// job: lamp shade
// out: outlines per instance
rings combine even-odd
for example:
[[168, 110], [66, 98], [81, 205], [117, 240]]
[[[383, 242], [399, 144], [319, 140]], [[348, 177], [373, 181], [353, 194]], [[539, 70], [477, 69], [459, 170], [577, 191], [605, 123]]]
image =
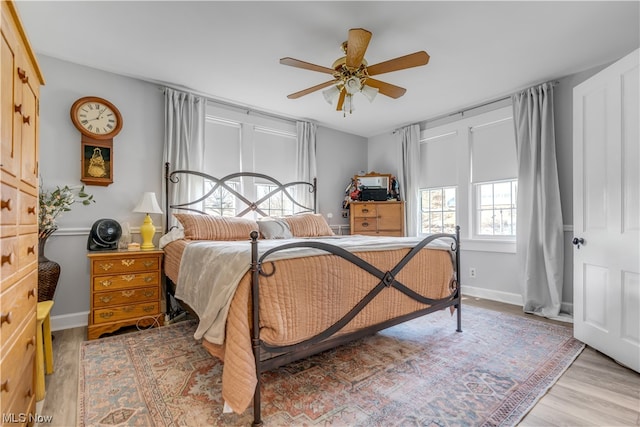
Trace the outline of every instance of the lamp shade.
[[331, 86], [330, 88], [322, 92], [323, 95], [325, 99], [328, 103], [333, 105], [334, 102], [337, 101], [338, 97], [339, 97], [340, 91], [336, 86]]
[[157, 201], [156, 196], [154, 192], [145, 192], [133, 211], [138, 213], [157, 214], [163, 213]]

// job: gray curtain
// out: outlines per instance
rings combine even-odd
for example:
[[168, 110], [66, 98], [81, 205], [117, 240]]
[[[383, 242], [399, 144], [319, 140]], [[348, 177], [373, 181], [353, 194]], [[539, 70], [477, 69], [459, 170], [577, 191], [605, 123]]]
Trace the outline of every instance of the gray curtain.
[[518, 163], [517, 226], [516, 234], [517, 238], [517, 259], [520, 283], [523, 287], [524, 311], [546, 317], [555, 317], [559, 316], [562, 298], [564, 257], [563, 246], [563, 227], [555, 145], [553, 95], [553, 85], [549, 82], [512, 96]]
[[[170, 162], [171, 170], [185, 169], [199, 171], [204, 171], [204, 135], [206, 98], [168, 88], [164, 88], [165, 100], [165, 121], [164, 162]], [[172, 187], [172, 191], [170, 203], [178, 203], [193, 199], [194, 196], [202, 195], [202, 181], [198, 179], [181, 179], [180, 183]]]
[[418, 195], [418, 185], [420, 161], [419, 140], [420, 130], [419, 125], [413, 124], [400, 129], [397, 132], [400, 138], [400, 164], [398, 176], [401, 197], [405, 202], [405, 226], [407, 236], [417, 236], [418, 232], [418, 210], [419, 206]]
[[[317, 126], [315, 123], [296, 121], [297, 145], [297, 169], [296, 180], [301, 181], [310, 182], [317, 177], [316, 144], [316, 136]], [[296, 195], [297, 199], [301, 201], [304, 206], [308, 207], [312, 207], [313, 203], [313, 195], [308, 190], [308, 188], [304, 188], [301, 195]]]

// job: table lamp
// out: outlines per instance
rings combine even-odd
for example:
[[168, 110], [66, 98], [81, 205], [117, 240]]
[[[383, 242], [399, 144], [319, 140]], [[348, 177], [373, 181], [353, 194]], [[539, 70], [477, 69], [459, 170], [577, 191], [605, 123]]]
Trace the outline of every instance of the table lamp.
[[134, 209], [133, 212], [140, 213], [147, 213], [143, 223], [140, 227], [140, 232], [142, 239], [142, 243], [140, 247], [141, 250], [147, 250], [154, 249], [153, 239], [155, 232], [155, 227], [149, 214], [161, 214], [162, 210], [159, 206], [154, 192], [145, 192], [139, 202]]

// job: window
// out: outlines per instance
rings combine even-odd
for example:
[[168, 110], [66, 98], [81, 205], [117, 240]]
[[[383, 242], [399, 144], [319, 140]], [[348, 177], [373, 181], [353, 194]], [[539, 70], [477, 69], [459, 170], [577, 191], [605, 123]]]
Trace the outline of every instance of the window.
[[[204, 202], [204, 211], [208, 214], [222, 216], [234, 217], [236, 214], [236, 197], [225, 188], [219, 186]], [[208, 192], [213, 188], [214, 184], [212, 181], [205, 181], [205, 191]], [[239, 189], [239, 183], [235, 182], [226, 182], [226, 184], [235, 190]]]
[[475, 184], [476, 202], [477, 212], [475, 216], [477, 223], [475, 228], [478, 236], [508, 236], [515, 237], [516, 231], [516, 212], [517, 180], [502, 181], [488, 182]]
[[[292, 201], [285, 195], [284, 191], [278, 191], [259, 205], [259, 208], [265, 212], [268, 216], [281, 217], [294, 214], [294, 206]], [[263, 184], [256, 184], [256, 189], [257, 199], [260, 199], [279, 187], [275, 185]]]
[[420, 189], [420, 197], [421, 203], [420, 212], [420, 234], [443, 233], [455, 233], [456, 221], [456, 187], [442, 187], [440, 188]]

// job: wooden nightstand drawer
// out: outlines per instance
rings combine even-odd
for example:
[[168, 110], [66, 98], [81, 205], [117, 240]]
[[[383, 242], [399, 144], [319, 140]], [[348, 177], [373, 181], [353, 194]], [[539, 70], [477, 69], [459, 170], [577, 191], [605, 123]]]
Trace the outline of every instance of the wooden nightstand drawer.
[[353, 222], [354, 222], [354, 231], [357, 232], [371, 232], [371, 231], [375, 232], [377, 227], [377, 223], [375, 220], [359, 218], [355, 218]]
[[115, 258], [97, 259], [93, 260], [93, 270], [94, 274], [109, 274], [127, 272], [131, 272], [154, 271], [159, 269], [159, 257], [125, 257], [119, 258]]
[[95, 293], [93, 296], [93, 306], [96, 308], [102, 308], [117, 305], [139, 303], [159, 301], [159, 290], [157, 286], [153, 287], [134, 289], [124, 289], [119, 291], [115, 291]]
[[98, 276], [93, 278], [93, 290], [97, 292], [124, 289], [135, 288], [144, 286], [159, 285], [159, 272], [155, 271], [154, 272], [142, 273], [136, 273], [116, 275]]
[[354, 217], [376, 217], [377, 213], [376, 204], [363, 203], [361, 204], [354, 205], [353, 212]]
[[97, 324], [138, 318], [146, 316], [154, 316], [159, 314], [159, 302], [154, 302], [152, 303], [142, 303], [134, 305], [121, 306], [94, 310], [94, 316], [93, 323]]

